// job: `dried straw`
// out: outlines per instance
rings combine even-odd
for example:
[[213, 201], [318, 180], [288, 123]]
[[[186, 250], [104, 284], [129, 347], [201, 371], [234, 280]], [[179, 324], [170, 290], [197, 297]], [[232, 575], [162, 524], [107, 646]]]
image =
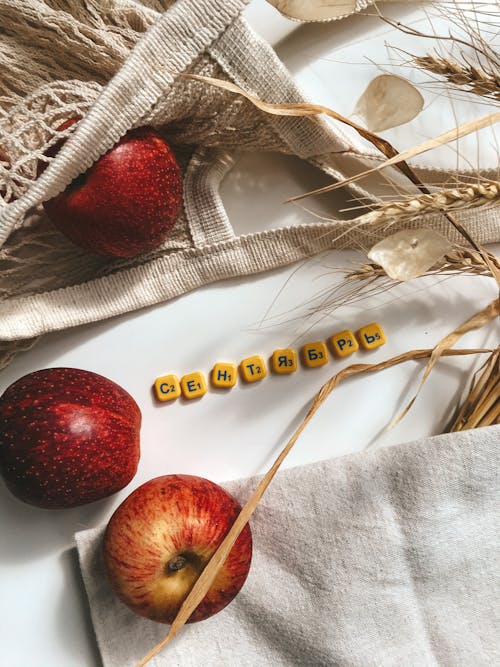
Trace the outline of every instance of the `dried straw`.
[[406, 222], [423, 215], [432, 213], [467, 209], [488, 206], [492, 207], [500, 204], [500, 181], [487, 181], [482, 183], [472, 184], [462, 187], [441, 190], [428, 194], [420, 194], [406, 200], [380, 204], [372, 210], [352, 220], [352, 224], [367, 224], [376, 226], [389, 225]]
[[[345, 379], [361, 374], [377, 372], [407, 361], [431, 358], [436, 349], [426, 349], [422, 350], [413, 350], [376, 364], [355, 364], [345, 368], [328, 380], [320, 389], [316, 395], [305, 417], [283, 449], [269, 470], [258, 485], [233, 524], [230, 530], [195, 583], [189, 594], [184, 601], [165, 638], [158, 643], [135, 667], [143, 667], [153, 659], [177, 634], [185, 624], [193, 612], [205, 596], [230, 552], [240, 534], [249, 520], [281, 465], [316, 412], [336, 387]], [[492, 352], [491, 350], [479, 349], [464, 349], [460, 350], [444, 349], [441, 356], [458, 356]]]
[[447, 429], [450, 432], [465, 430], [500, 423], [500, 348], [497, 348], [474, 376], [467, 398]]
[[406, 415], [412, 407], [430, 374], [441, 356], [448, 350], [454, 346], [465, 334], [482, 327], [494, 319], [500, 316], [500, 299], [496, 299], [485, 308], [469, 318], [458, 327], [440, 340], [433, 350], [416, 393], [401, 413], [394, 419], [388, 428], [391, 428], [400, 422]]
[[429, 54], [424, 56], [414, 56], [413, 61], [417, 67], [441, 76], [450, 84], [482, 97], [487, 97], [500, 102], [500, 75], [493, 71], [487, 72], [480, 68], [469, 64], [460, 63], [449, 58], [433, 54]]

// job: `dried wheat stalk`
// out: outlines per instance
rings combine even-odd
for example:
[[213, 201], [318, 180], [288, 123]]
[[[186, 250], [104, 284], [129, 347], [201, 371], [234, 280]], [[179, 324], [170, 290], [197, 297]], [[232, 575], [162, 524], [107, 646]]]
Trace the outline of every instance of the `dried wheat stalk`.
[[425, 56], [417, 56], [413, 58], [414, 64], [420, 68], [443, 77], [448, 83], [480, 96], [487, 97], [500, 102], [500, 74], [493, 71], [487, 72], [480, 68], [466, 63], [462, 63], [452, 60], [448, 57], [444, 57], [433, 54], [429, 54]]
[[474, 377], [467, 398], [447, 429], [449, 432], [465, 430], [500, 423], [500, 347], [492, 353], [492, 354]]
[[467, 185], [463, 187], [442, 190], [429, 194], [420, 194], [405, 200], [381, 204], [372, 210], [358, 217], [352, 221], [353, 224], [388, 225], [405, 222], [424, 214], [444, 212], [487, 206], [495, 206], [500, 204], [500, 181], [486, 181], [481, 183]]
[[[464, 274], [480, 276], [491, 276], [490, 270], [479, 253], [475, 251], [460, 247], [457, 247], [454, 251], [444, 256], [443, 260], [427, 271], [425, 275], [439, 274], [440, 276], [460, 273]], [[365, 263], [345, 276], [346, 282], [366, 281], [379, 278], [389, 278], [382, 267], [373, 263]], [[500, 269], [500, 261], [495, 255], [488, 253], [491, 262]]]

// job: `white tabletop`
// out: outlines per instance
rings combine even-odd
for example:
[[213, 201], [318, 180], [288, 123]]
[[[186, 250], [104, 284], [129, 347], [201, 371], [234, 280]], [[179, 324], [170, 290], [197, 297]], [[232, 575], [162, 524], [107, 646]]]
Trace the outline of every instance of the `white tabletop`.
[[[493, 281], [482, 278], [453, 278], [434, 286], [432, 280], [419, 280], [331, 314], [323, 311], [309, 312], [311, 299], [339, 282], [338, 270], [360, 260], [354, 253], [332, 251], [299, 264], [258, 276], [215, 284], [168, 303], [107, 321], [47, 336], [30, 351], [18, 356], [0, 375], [0, 392], [23, 374], [45, 367], [66, 366], [95, 370], [120, 384], [135, 397], [143, 413], [142, 454], [138, 474], [128, 488], [111, 498], [85, 507], [64, 511], [45, 511], [18, 502], [0, 485], [1, 664], [10, 667], [91, 667], [100, 665], [72, 539], [75, 531], [104, 523], [118, 503], [137, 485], [162, 473], [192, 473], [218, 481], [264, 472], [301, 418], [322, 382], [354, 359], [332, 361], [327, 366], [282, 377], [270, 376], [257, 385], [237, 386], [228, 393], [210, 392], [200, 401], [157, 404], [150, 389], [156, 376], [170, 372], [181, 374], [198, 369], [208, 373], [215, 361], [237, 361], [254, 353], [269, 355], [276, 347], [298, 346], [308, 341], [324, 339], [343, 328], [355, 329], [377, 319], [384, 327], [389, 343], [371, 354], [356, 354], [355, 361], [378, 361], [412, 348], [431, 347], [445, 334], [495, 297]], [[433, 373], [412, 411], [400, 425], [388, 432], [385, 427], [415, 392], [422, 366], [413, 362], [340, 386], [316, 415], [285, 464], [290, 466], [405, 441], [442, 430], [450, 415], [450, 406], [474, 361], [468, 358], [445, 360]], [[300, 26], [283, 18], [262, 0], [255, 0], [246, 12], [251, 24], [273, 43], [311, 99], [330, 105], [349, 115], [367, 82], [380, 71], [369, 60], [388, 62], [387, 42], [401, 43], [401, 36], [369, 17], [353, 17], [340, 24]], [[244, 155], [222, 184], [222, 195], [237, 233], [307, 221], [312, 218], [300, 208], [282, 205], [286, 197], [317, 186], [322, 177], [299, 159], [269, 154]], [[435, 91], [426, 92], [427, 112], [413, 124], [414, 134], [404, 127], [385, 133], [400, 149], [455, 122], [448, 100], [436, 115]], [[466, 335], [462, 346], [483, 346], [495, 340], [492, 330]], [[396, 15], [414, 20], [413, 10], [408, 5], [392, 8]], [[442, 149], [435, 159], [446, 164], [455, 160], [452, 149]], [[467, 116], [468, 108], [460, 106], [458, 113]], [[491, 143], [486, 137], [484, 160]]]

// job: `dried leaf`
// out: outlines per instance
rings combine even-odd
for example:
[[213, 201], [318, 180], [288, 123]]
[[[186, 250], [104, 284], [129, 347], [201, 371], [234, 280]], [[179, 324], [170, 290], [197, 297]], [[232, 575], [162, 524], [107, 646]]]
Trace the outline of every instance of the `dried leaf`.
[[367, 255], [372, 261], [382, 267], [388, 276], [394, 280], [403, 281], [415, 278], [423, 274], [433, 266], [447, 253], [452, 249], [452, 244], [442, 235], [432, 229], [425, 228], [414, 230], [403, 230], [383, 239], [373, 247]]
[[288, 18], [303, 21], [327, 21], [344, 17], [349, 15], [356, 11], [357, 5], [356, 0], [266, 0]]
[[[331, 378], [322, 386], [314, 398], [313, 402], [305, 417], [276, 459], [272, 466], [261, 480], [249, 499], [243, 507], [228, 533], [196, 581], [183, 603], [166, 636], [145, 656], [134, 667], [143, 667], [151, 661], [162, 649], [170, 643], [187, 621], [194, 610], [205, 596], [239, 536], [255, 510], [261, 499], [286, 457], [292, 449], [299, 437], [319, 408], [341, 381], [360, 374], [377, 372], [407, 361], [428, 358], [433, 354], [435, 350], [425, 349], [410, 351], [376, 364], [356, 364], [346, 367]], [[443, 350], [443, 356], [458, 356], [493, 352], [489, 349], [465, 349], [461, 350]]]
[[375, 78], [370, 82], [358, 101], [355, 108], [355, 114], [363, 118], [368, 129], [373, 132], [378, 132], [407, 123], [417, 116], [423, 108], [424, 100], [421, 94], [413, 84], [398, 75], [384, 74]]

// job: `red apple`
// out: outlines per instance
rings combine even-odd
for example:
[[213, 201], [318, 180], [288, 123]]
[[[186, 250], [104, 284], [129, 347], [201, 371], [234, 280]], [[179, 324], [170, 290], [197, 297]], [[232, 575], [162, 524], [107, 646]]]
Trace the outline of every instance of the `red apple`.
[[[49, 218], [57, 228], [76, 244], [99, 255], [117, 257], [132, 257], [153, 249], [164, 241], [177, 219], [182, 203], [182, 173], [172, 150], [159, 133], [150, 127], [142, 127], [130, 131], [86, 172], [78, 177], [60, 194], [43, 204]], [[60, 140], [45, 153], [51, 158], [57, 154], [65, 140]], [[63, 131], [81, 119], [77, 117], [64, 122], [57, 130]]]
[[[226, 535], [241, 509], [236, 500], [220, 486], [203, 478], [185, 475], [168, 475], [153, 479], [139, 487], [120, 505], [111, 518], [104, 536], [104, 562], [112, 587], [124, 603], [136, 613], [158, 622], [171, 623], [197, 578]], [[205, 597], [190, 617], [189, 622], [203, 620], [223, 609], [237, 594], [245, 582], [251, 563], [252, 541], [250, 528], [247, 524], [235, 543], [229, 555]]]
[[83, 370], [68, 368], [52, 368], [34, 372], [19, 379], [6, 390], [0, 399], [0, 470], [8, 487], [15, 496], [28, 503], [45, 508], [63, 508], [81, 505], [106, 497], [119, 490], [131, 481], [136, 472], [140, 453], [139, 435], [141, 422], [141, 413], [134, 399], [120, 386], [100, 375]]

